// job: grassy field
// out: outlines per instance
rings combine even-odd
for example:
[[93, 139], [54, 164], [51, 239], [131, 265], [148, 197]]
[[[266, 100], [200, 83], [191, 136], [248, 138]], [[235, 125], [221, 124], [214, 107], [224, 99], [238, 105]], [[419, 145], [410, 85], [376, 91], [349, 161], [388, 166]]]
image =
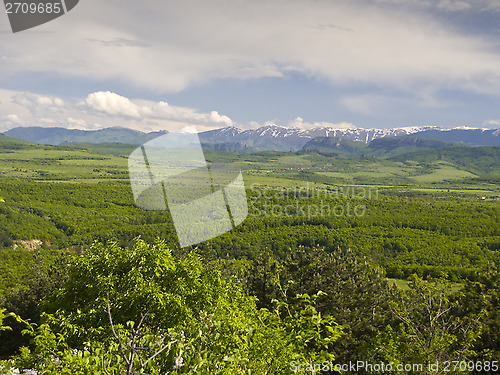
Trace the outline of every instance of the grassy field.
[[[267, 152], [245, 155], [207, 151], [205, 154], [209, 163], [233, 163], [244, 171], [246, 185], [256, 184], [287, 187], [303, 186], [308, 182], [324, 187], [329, 185], [374, 186], [403, 193], [428, 194], [475, 197], [485, 196], [490, 197], [500, 196], [500, 184], [477, 180], [478, 176], [448, 161], [429, 162], [385, 160], [371, 157], [354, 159], [338, 158], [315, 154], [300, 154], [280, 152]], [[114, 144], [86, 145], [57, 147], [28, 144], [17, 145], [5, 141], [0, 149], [0, 177], [46, 181], [89, 182], [128, 182], [128, 169], [127, 154], [136, 146]]]
[[409, 283], [407, 280], [395, 279], [391, 278], [387, 278], [388, 283], [396, 286], [398, 289], [403, 290], [409, 290]]
[[[408, 290], [410, 289], [409, 284], [410, 282], [406, 280], [388, 278], [386, 279], [389, 283], [390, 284], [395, 285], [398, 289], [403, 290]], [[451, 285], [450, 294], [451, 294], [455, 293], [459, 291], [464, 287], [464, 283], [452, 283]]]
[[442, 182], [446, 180], [459, 180], [461, 179], [478, 177], [478, 176], [469, 172], [462, 170], [458, 169], [450, 163], [446, 162], [439, 162], [434, 164], [437, 168], [430, 173], [418, 176], [410, 177], [415, 181], [422, 184]]
[[28, 146], [20, 149], [0, 149], [0, 175], [9, 178], [17, 178], [34, 180], [57, 181], [92, 182], [128, 179], [127, 164], [127, 158], [101, 154], [86, 150], [64, 147], [42, 146]]

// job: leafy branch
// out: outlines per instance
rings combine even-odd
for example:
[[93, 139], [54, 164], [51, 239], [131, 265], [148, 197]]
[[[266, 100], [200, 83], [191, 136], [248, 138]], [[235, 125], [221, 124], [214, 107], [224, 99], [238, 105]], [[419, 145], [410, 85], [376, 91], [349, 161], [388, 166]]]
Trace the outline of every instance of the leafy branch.
[[[167, 335], [162, 335], [153, 343], [150, 342], [151, 335], [148, 329], [144, 324], [145, 320], [150, 314], [141, 314], [141, 319], [135, 328], [135, 322], [128, 322], [132, 329], [128, 335], [128, 341], [124, 342], [119, 327], [115, 327], [113, 321], [109, 299], [109, 291], [106, 295], [107, 314], [113, 336], [118, 345], [121, 356], [126, 365], [126, 375], [149, 375], [149, 374], [141, 372], [152, 360], [166, 350], [171, 348], [179, 340], [172, 340], [165, 344], [164, 341]], [[104, 354], [102, 362], [104, 372], [108, 375], [110, 375], [106, 367], [106, 362]], [[144, 353], [151, 353], [153, 350], [153, 354], [145, 357]], [[135, 362], [137, 358], [139, 362], [138, 366]], [[159, 349], [155, 350], [153, 349], [159, 346]], [[136, 370], [133, 366], [137, 366]]]

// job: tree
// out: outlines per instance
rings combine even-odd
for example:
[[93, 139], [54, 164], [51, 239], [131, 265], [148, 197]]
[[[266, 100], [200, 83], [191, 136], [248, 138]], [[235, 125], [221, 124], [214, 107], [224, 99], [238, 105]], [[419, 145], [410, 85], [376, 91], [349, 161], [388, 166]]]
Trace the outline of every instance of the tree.
[[[3, 307], [19, 316], [24, 320], [39, 324], [43, 301], [47, 297], [56, 290], [61, 287], [67, 276], [67, 264], [68, 254], [60, 253], [54, 256], [47, 251], [30, 254], [26, 251], [27, 262], [34, 263], [26, 274], [21, 276], [18, 271], [17, 275], [23, 278], [23, 283], [13, 287], [6, 289], [3, 298]], [[2, 342], [0, 349], [0, 357], [7, 357], [11, 356], [17, 352], [21, 346], [26, 346], [29, 342], [29, 337], [22, 335], [22, 330], [26, 327], [22, 321], [11, 319], [11, 331], [0, 333], [0, 342]]]
[[[411, 373], [438, 374], [447, 372], [456, 373], [460, 372], [452, 367], [446, 371], [443, 364], [447, 362], [458, 361], [466, 361], [475, 357], [474, 344], [481, 332], [480, 322], [485, 312], [459, 317], [452, 313], [457, 301], [451, 298], [451, 285], [444, 279], [439, 279], [435, 281], [424, 281], [414, 274], [409, 285], [410, 289], [407, 293], [401, 292], [399, 300], [391, 301], [391, 312], [399, 319], [400, 323], [396, 328], [389, 326], [383, 331], [379, 333], [374, 341], [374, 349], [373, 358], [394, 364], [423, 364], [423, 371], [407, 371]], [[429, 369], [428, 364], [440, 363], [439, 368], [435, 369]]]
[[335, 359], [328, 350], [342, 334], [342, 328], [328, 315], [319, 313], [315, 308], [316, 296], [301, 295], [295, 307], [281, 302], [272, 310], [256, 308], [255, 299], [243, 294], [239, 285], [222, 279], [219, 270], [203, 263], [200, 257], [193, 253], [177, 260], [161, 240], [151, 246], [138, 239], [132, 248], [125, 249], [113, 244], [106, 246], [96, 243], [80, 257], [75, 257], [69, 267], [69, 280], [53, 299], [44, 314], [40, 326], [28, 322], [26, 332], [33, 337], [35, 350], [22, 349], [16, 360], [17, 366], [38, 368], [49, 373], [91, 373], [100, 372], [136, 374], [185, 374], [275, 373], [290, 374], [290, 362], [294, 360], [305, 363], [318, 359]]
[[[315, 302], [315, 306], [320, 313], [333, 316], [338, 324], [342, 325], [344, 334], [330, 349], [340, 363], [347, 363], [354, 357], [363, 358], [366, 345], [378, 331], [394, 321], [389, 311], [389, 302], [392, 298], [392, 292], [379, 269], [374, 268], [365, 261], [356, 257], [350, 250], [337, 249], [330, 252], [319, 246], [311, 248], [300, 246], [289, 250], [287, 258], [280, 264], [267, 255], [257, 259], [248, 273], [247, 279], [249, 293], [259, 299], [259, 306], [270, 308], [272, 298], [285, 301], [291, 306], [297, 307], [300, 301], [294, 298], [285, 298], [280, 289], [287, 288], [289, 297], [303, 294], [314, 295], [321, 289], [322, 293]], [[275, 281], [279, 273], [279, 282]]]
[[15, 314], [11, 313], [6, 313], [6, 309], [4, 309], [0, 308], [0, 332], [7, 331], [8, 331], [12, 329], [10, 326], [4, 325], [4, 319], [10, 317], [15, 317]]
[[476, 360], [492, 360], [500, 357], [500, 337], [498, 333], [500, 332], [500, 273], [496, 270], [479, 276], [477, 282], [467, 282], [461, 292], [457, 297], [457, 307], [453, 310], [457, 316], [463, 317], [480, 314], [483, 310], [487, 310], [487, 315], [481, 321], [481, 335], [475, 343], [474, 348], [477, 354]]

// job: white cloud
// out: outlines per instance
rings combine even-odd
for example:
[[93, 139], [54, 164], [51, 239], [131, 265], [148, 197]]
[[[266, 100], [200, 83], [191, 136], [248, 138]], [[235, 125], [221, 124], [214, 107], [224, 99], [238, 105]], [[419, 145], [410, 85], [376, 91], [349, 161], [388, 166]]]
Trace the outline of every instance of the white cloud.
[[287, 125], [288, 127], [292, 127], [301, 129], [305, 130], [320, 127], [326, 127], [338, 129], [355, 129], [356, 127], [352, 123], [344, 122], [340, 123], [320, 122], [305, 122], [300, 116], [291, 121]]
[[53, 100], [47, 97], [42, 96], [38, 96], [36, 99], [37, 103], [42, 106], [47, 106], [45, 107], [52, 106], [53, 104]]
[[0, 113], [9, 113], [0, 118], [0, 131], [4, 131], [17, 126], [59, 126], [84, 129], [92, 129], [115, 126], [122, 126], [145, 131], [162, 130], [171, 130], [190, 125], [196, 125], [201, 131], [234, 124], [228, 116], [213, 111], [207, 113], [199, 112], [191, 108], [170, 105], [164, 101], [156, 102], [144, 100], [131, 99], [109, 91], [92, 93], [82, 100], [69, 101], [63, 102], [60, 98], [26, 92], [17, 92], [0, 89]]
[[114, 115], [125, 116], [135, 118], [140, 118], [141, 116], [139, 107], [133, 103], [127, 98], [108, 91], [109, 92], [99, 92], [93, 93], [87, 96], [86, 101], [87, 106], [95, 110], [103, 112], [110, 115]]
[[[44, 117], [42, 118], [37, 118], [37, 122], [34, 124], [32, 125], [49, 126], [55, 126], [53, 125], [57, 123], [56, 122], [55, 120], [51, 118]], [[26, 125], [24, 124], [19, 124], [22, 125]]]
[[85, 120], [81, 119], [76, 119], [72, 117], [67, 117], [67, 120], [68, 128], [74, 128], [87, 129], [88, 127], [88, 126]]
[[14, 103], [28, 111], [34, 116], [38, 117], [42, 114], [48, 112], [61, 112], [61, 107], [65, 106], [64, 105], [64, 101], [57, 97], [52, 97], [24, 92], [16, 93], [10, 96], [10, 102]]
[[222, 116], [216, 111], [211, 111], [210, 115], [209, 116], [210, 120], [214, 122], [215, 123], [219, 123], [229, 125], [233, 124], [232, 123], [231, 119], [229, 117], [222, 115]]
[[15, 114], [10, 114], [6, 116], [5, 116], [8, 121], [11, 121], [15, 123], [20, 123], [22, 122], [20, 118]]
[[[236, 126], [242, 128], [255, 128], [267, 125], [276, 125], [278, 121], [268, 121], [264, 123], [251, 122], [247, 124], [234, 123], [228, 116], [220, 114], [215, 110], [208, 113], [199, 112], [191, 108], [171, 105], [163, 101], [158, 102], [136, 99], [131, 99], [109, 91], [91, 93], [84, 100], [65, 101], [63, 107], [59, 107], [58, 111], [53, 110], [54, 104], [60, 100], [59, 98], [23, 92], [17, 92], [0, 89], [0, 113], [10, 113], [0, 118], [0, 131], [5, 131], [16, 126], [57, 126], [90, 130], [115, 126], [121, 126], [143, 131], [172, 130], [192, 125], [196, 126], [199, 131], [209, 130], [226, 126]], [[346, 122], [339, 123], [323, 122], [308, 122], [300, 117], [293, 119], [283, 126], [304, 129], [319, 127], [346, 128], [356, 128], [353, 124]]]
[[11, 126], [12, 127], [20, 125], [23, 121], [20, 119], [18, 115], [14, 114], [9, 114], [0, 117], [0, 121]]
[[167, 120], [190, 123], [201, 125], [214, 125], [216, 124], [229, 125], [233, 124], [229, 116], [221, 115], [216, 111], [212, 111], [209, 113], [200, 113], [193, 109], [185, 107], [173, 106], [163, 101], [155, 102], [144, 100], [131, 100], [125, 97], [112, 92], [96, 92], [88, 95], [85, 101], [86, 106], [91, 110], [114, 116], [121, 116], [144, 120], [150, 119], [163, 120]]
[[500, 128], [500, 119], [495, 120], [491, 119], [484, 122], [484, 126], [492, 127], [496, 127]]

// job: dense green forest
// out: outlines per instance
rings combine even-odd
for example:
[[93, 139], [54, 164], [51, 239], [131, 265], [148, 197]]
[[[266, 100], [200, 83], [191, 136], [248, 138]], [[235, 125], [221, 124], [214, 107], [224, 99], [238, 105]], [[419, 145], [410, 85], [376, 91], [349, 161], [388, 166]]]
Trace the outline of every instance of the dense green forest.
[[[190, 248], [179, 248], [173, 224], [168, 211], [146, 211], [136, 208], [128, 179], [126, 156], [134, 146], [117, 144], [57, 146], [43, 146], [0, 139], [0, 357], [0, 374], [10, 368], [33, 369], [33, 373], [122, 374], [203, 374], [382, 373], [369, 365], [391, 365], [383, 373], [471, 373], [498, 372], [500, 356], [500, 200], [499, 149], [433, 144], [436, 149], [389, 155], [385, 158], [366, 156], [347, 158], [317, 149], [292, 153], [265, 152], [246, 154], [206, 151], [208, 162], [231, 162], [243, 169], [249, 206], [249, 217], [233, 231]], [[357, 361], [361, 367], [341, 367]], [[382, 141], [379, 147], [394, 150]], [[428, 367], [438, 362], [438, 370]]]

